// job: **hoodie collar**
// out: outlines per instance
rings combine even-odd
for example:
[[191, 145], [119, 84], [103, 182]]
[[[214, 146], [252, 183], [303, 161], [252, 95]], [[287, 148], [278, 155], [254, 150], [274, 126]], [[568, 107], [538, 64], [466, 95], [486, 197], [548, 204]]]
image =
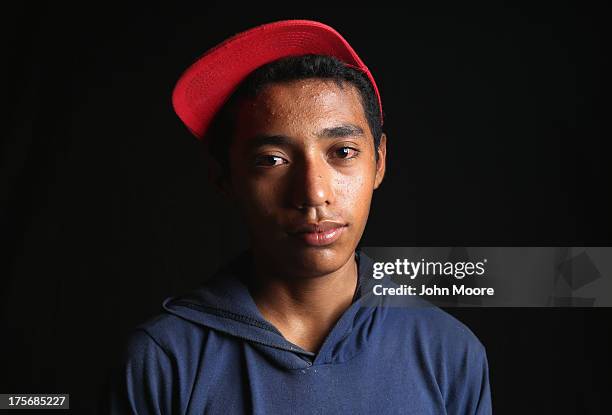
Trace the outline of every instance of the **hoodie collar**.
[[165, 311], [197, 324], [202, 325], [249, 342], [269, 356], [281, 367], [296, 369], [308, 367], [314, 364], [337, 363], [348, 359], [360, 350], [367, 340], [367, 336], [351, 336], [352, 332], [364, 324], [372, 310], [372, 304], [371, 286], [373, 282], [371, 277], [372, 260], [359, 250], [355, 252], [358, 267], [358, 283], [353, 303], [346, 309], [327, 336], [317, 354], [305, 350], [287, 340], [274, 325], [265, 319], [257, 307], [247, 287], [243, 281], [252, 274], [252, 259], [250, 251], [246, 251], [217, 272], [212, 278], [199, 288], [185, 295], [165, 298], [162, 305]]

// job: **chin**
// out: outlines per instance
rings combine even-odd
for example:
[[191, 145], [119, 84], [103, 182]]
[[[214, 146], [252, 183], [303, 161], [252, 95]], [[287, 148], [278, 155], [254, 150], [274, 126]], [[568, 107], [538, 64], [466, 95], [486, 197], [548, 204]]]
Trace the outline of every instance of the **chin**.
[[346, 264], [355, 251], [349, 247], [332, 244], [333, 245], [322, 247], [303, 247], [292, 252], [288, 252], [282, 257], [286, 258], [284, 265], [301, 277], [314, 278], [323, 276], [336, 271]]

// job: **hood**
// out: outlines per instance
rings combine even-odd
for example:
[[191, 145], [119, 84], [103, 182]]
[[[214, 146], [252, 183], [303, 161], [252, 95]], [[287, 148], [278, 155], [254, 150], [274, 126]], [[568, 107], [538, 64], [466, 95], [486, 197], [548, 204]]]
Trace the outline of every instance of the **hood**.
[[185, 295], [166, 298], [162, 304], [165, 311], [189, 321], [246, 341], [256, 348], [276, 365], [288, 369], [306, 368], [315, 364], [331, 364], [345, 362], [364, 348], [372, 332], [372, 319], [378, 318], [373, 311], [378, 302], [377, 296], [372, 295], [372, 284], [381, 282], [372, 278], [372, 260], [359, 250], [355, 253], [358, 266], [358, 288], [353, 302], [343, 313], [332, 329], [316, 354], [305, 350], [287, 340], [278, 329], [265, 319], [257, 307], [246, 285], [242, 281], [249, 277], [252, 267], [252, 259], [250, 251], [246, 251], [220, 270], [201, 287]]

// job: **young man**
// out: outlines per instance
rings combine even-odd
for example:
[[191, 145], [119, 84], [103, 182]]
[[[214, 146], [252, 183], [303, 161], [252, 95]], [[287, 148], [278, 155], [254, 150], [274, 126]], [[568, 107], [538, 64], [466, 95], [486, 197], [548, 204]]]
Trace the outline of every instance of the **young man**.
[[222, 193], [238, 206], [248, 229], [252, 248], [221, 270], [209, 281], [189, 294], [163, 301], [163, 313], [139, 326], [130, 339], [124, 370], [113, 401], [114, 412], [146, 414], [315, 414], [489, 414], [491, 409], [485, 348], [465, 326], [441, 310], [421, 300], [403, 301], [372, 295], [372, 282], [395, 286], [391, 279], [372, 280], [372, 261], [356, 248], [367, 223], [372, 193], [381, 183], [385, 174], [386, 136], [382, 131], [382, 103], [372, 75], [347, 42], [334, 29], [317, 22], [299, 20], [267, 24], [239, 34], [206, 53], [183, 74], [173, 93], [174, 108], [187, 127], [207, 144], [214, 161], [213, 179]]

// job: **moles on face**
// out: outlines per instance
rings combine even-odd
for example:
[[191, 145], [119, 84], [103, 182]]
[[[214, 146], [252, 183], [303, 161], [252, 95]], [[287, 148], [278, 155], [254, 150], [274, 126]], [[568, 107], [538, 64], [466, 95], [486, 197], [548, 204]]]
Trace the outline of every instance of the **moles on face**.
[[269, 84], [253, 99], [243, 99], [238, 108], [236, 129], [229, 152], [230, 174], [227, 189], [238, 205], [246, 221], [254, 254], [264, 263], [273, 268], [272, 272], [301, 277], [315, 277], [325, 275], [338, 270], [349, 261], [364, 231], [368, 216], [373, 192], [381, 183], [385, 169], [386, 138], [383, 134], [379, 148], [374, 149], [374, 142], [357, 89], [346, 81], [341, 87], [332, 80], [316, 78]]

